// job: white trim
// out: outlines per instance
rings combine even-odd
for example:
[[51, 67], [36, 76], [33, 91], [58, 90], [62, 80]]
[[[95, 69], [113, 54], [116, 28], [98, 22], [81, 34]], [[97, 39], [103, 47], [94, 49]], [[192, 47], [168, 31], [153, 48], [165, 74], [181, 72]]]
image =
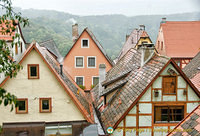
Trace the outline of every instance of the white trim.
[[76, 78], [78, 77], [82, 77], [83, 79], [83, 87], [85, 85], [84, 80], [84, 76], [79, 76], [75, 76], [75, 81], [76, 83]]
[[[96, 56], [87, 56], [87, 68], [96, 68], [96, 63], [97, 59], [96, 61]], [[88, 58], [91, 57], [95, 58], [95, 67], [88, 66]]]
[[[89, 39], [87, 38], [82, 38], [81, 41], [81, 48], [89, 48], [90, 43], [89, 45]], [[88, 47], [83, 47], [83, 40], [87, 40], [88, 42]]]
[[[75, 56], [75, 68], [84, 68], [84, 56]], [[77, 57], [82, 58], [83, 58], [83, 66], [81, 67], [77, 67], [76, 64], [76, 58], [79, 58]]]
[[99, 79], [99, 76], [92, 76], [92, 85], [94, 85], [93, 82], [93, 77], [98, 77]]

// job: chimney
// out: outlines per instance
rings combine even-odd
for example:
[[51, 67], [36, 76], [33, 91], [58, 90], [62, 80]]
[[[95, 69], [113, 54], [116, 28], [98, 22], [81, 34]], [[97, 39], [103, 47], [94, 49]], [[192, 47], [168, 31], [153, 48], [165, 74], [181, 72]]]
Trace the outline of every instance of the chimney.
[[166, 17], [163, 17], [161, 23], [166, 23]]
[[63, 76], [63, 66], [64, 65], [60, 64], [60, 75]]
[[142, 67], [153, 57], [155, 48], [154, 44], [142, 43], [142, 44], [139, 48], [139, 49], [141, 52], [141, 67]]
[[126, 34], [126, 41], [127, 41], [130, 35]]
[[105, 80], [106, 76], [106, 65], [104, 64], [99, 64], [99, 94], [101, 95], [102, 90], [103, 92], [104, 87], [102, 87], [101, 83]]
[[145, 25], [141, 24], [140, 26], [139, 24], [139, 29], [141, 30], [145, 30]]
[[77, 42], [75, 41], [77, 40], [79, 36], [78, 31], [78, 24], [77, 23], [73, 25], [72, 26], [72, 38], [73, 42]]

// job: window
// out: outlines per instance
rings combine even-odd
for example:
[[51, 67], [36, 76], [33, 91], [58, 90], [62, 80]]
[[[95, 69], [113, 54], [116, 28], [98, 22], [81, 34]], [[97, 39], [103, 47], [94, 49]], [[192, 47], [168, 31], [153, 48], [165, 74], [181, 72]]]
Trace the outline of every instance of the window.
[[28, 64], [28, 79], [39, 79], [39, 64]]
[[158, 41], [158, 50], [160, 47], [160, 41]]
[[181, 121], [184, 117], [184, 106], [155, 106], [154, 111], [154, 122], [157, 123], [175, 123]]
[[51, 112], [52, 110], [51, 102], [51, 98], [41, 98], [39, 99], [40, 103], [40, 112], [43, 113]]
[[162, 88], [163, 90], [163, 94], [176, 94], [176, 76], [164, 76], [163, 79], [163, 84]]
[[75, 82], [76, 80], [77, 85], [82, 85], [83, 87], [84, 83], [84, 77], [82, 77], [78, 76], [80, 77], [75, 77]]
[[18, 108], [17, 106], [16, 108], [16, 112], [17, 114], [21, 114], [28, 113], [28, 99], [17, 99]]
[[89, 68], [95, 68], [96, 66], [96, 57], [88, 57], [88, 62], [87, 63]]
[[92, 85], [96, 86], [99, 82], [99, 77], [92, 77]]
[[21, 52], [22, 54], [23, 50], [22, 42], [20, 44]]
[[163, 50], [163, 40], [161, 43], [161, 50]]
[[18, 52], [18, 46], [19, 45], [15, 44], [15, 53], [17, 56]]
[[84, 48], [89, 48], [89, 39], [82, 39], [81, 43], [81, 47]]
[[76, 55], [75, 60], [75, 67], [78, 68], [83, 68], [84, 67], [83, 63], [84, 65], [84, 57], [77, 57]]

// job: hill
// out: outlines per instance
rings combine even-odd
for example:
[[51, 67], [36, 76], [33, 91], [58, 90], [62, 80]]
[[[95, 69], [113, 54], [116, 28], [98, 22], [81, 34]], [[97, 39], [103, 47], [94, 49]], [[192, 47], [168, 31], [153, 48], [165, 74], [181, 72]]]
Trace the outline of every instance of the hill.
[[71, 34], [71, 26], [76, 22], [79, 26], [79, 33], [81, 33], [84, 28], [87, 27], [91, 30], [100, 42], [110, 57], [114, 59], [118, 54], [125, 41], [125, 35], [130, 33], [134, 28], [138, 28], [139, 24], [143, 24], [146, 26], [146, 30], [150, 36], [153, 42], [155, 42], [157, 36], [158, 30], [160, 23], [162, 17], [166, 17], [168, 21], [191, 21], [200, 20], [200, 12], [186, 13], [181, 14], [163, 15], [146, 15], [129, 17], [122, 15], [109, 15], [87, 16], [82, 16], [74, 15], [62, 12], [55, 11], [49, 10], [42, 10], [28, 9], [24, 10], [17, 8], [15, 9], [21, 12], [23, 16], [29, 17], [30, 21], [30, 26], [22, 29], [25, 38], [27, 42], [31, 42], [34, 39], [39, 42], [44, 41], [50, 39], [54, 39], [57, 44], [60, 51], [63, 56], [66, 54], [72, 45]]

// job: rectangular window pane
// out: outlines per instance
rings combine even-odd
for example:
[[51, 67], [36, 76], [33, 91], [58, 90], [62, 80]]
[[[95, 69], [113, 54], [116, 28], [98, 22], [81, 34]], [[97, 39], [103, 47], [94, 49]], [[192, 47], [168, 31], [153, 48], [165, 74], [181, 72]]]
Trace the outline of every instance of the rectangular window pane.
[[93, 85], [97, 85], [99, 82], [99, 77], [93, 77]]
[[19, 105], [18, 110], [21, 111], [25, 111], [26, 109], [26, 104], [25, 103], [27, 102], [23, 101], [18, 101], [18, 107]]
[[88, 67], [95, 67], [95, 57], [88, 57]]
[[81, 46], [85, 47], [88, 47], [88, 40], [82, 40], [82, 44], [84, 45]]
[[42, 100], [42, 110], [49, 110], [49, 100]]
[[168, 77], [163, 77], [163, 94], [176, 94], [176, 77], [174, 76], [166, 76]]
[[30, 68], [31, 74], [30, 72], [31, 76], [30, 74], [31, 77], [36, 76], [37, 76], [37, 67], [35, 66], [31, 66]]
[[83, 77], [76, 77], [76, 81], [77, 85], [83, 85]]
[[83, 58], [81, 57], [76, 57], [76, 67], [83, 67]]

